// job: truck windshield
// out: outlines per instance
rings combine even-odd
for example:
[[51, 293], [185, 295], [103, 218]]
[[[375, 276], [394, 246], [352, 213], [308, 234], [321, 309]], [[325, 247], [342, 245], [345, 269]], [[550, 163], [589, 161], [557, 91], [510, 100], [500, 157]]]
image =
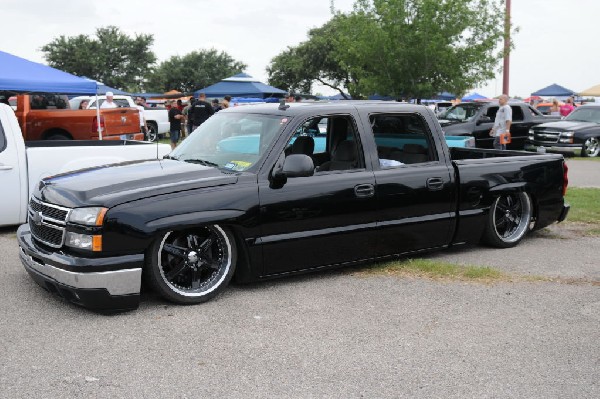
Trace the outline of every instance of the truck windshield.
[[600, 123], [600, 108], [589, 108], [584, 107], [576, 109], [564, 119], [567, 121], [576, 121], [587, 122]]
[[253, 166], [265, 153], [289, 119], [281, 116], [233, 112], [219, 112], [210, 118], [200, 126], [171, 153], [168, 157], [181, 161], [217, 167], [234, 171], [244, 171]]
[[440, 119], [454, 120], [463, 122], [467, 121], [471, 121], [476, 115], [478, 111], [482, 106], [484, 104], [476, 103], [466, 103], [464, 104], [458, 104], [450, 108], [445, 112], [440, 115]]

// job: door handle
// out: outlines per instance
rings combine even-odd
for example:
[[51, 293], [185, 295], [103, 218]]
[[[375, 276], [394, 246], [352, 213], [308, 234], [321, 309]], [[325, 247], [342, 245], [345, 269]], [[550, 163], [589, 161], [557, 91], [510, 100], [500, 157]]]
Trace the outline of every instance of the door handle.
[[12, 170], [13, 168], [13, 166], [9, 165], [5, 165], [0, 163], [0, 170]]
[[437, 191], [442, 189], [444, 185], [442, 178], [438, 177], [434, 177], [432, 178], [428, 178], [426, 182], [427, 188], [431, 191]]
[[375, 188], [374, 190], [374, 185], [370, 184], [361, 184], [354, 187], [355, 196], [361, 198], [366, 198], [374, 196]]

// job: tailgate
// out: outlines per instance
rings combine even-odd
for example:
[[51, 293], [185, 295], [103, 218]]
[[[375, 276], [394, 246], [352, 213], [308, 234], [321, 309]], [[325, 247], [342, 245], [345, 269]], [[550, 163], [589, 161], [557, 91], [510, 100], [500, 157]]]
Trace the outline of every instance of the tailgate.
[[101, 109], [100, 111], [103, 118], [105, 127], [104, 132], [104, 136], [118, 136], [126, 134], [139, 133], [140, 131], [140, 126], [139, 111], [134, 108], [118, 108], [114, 109]]

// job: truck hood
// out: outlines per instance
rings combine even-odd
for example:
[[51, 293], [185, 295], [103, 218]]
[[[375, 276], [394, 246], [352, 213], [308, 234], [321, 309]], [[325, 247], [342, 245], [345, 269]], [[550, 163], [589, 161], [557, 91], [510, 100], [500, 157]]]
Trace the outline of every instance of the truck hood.
[[586, 129], [593, 128], [600, 126], [599, 124], [591, 122], [568, 121], [564, 121], [550, 122], [541, 124], [536, 127], [538, 130], [545, 129], [554, 129], [566, 131], [577, 131]]
[[212, 167], [172, 160], [152, 160], [148, 161], [134, 161], [113, 165], [96, 167], [49, 177], [44, 179], [39, 183], [34, 195], [46, 202], [67, 207], [91, 206], [95, 205], [108, 207], [142, 198], [181, 191], [236, 183], [238, 178], [236, 174], [223, 172], [219, 169]]

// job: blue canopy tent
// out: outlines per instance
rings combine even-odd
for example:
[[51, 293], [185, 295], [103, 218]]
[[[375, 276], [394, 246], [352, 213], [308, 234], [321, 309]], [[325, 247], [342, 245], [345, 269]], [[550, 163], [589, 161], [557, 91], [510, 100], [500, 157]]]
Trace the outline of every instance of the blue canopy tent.
[[96, 82], [86, 79], [37, 63], [0, 51], [0, 91], [5, 91], [17, 93], [42, 92], [51, 93], [76, 94], [96, 94], [97, 86]]
[[553, 84], [535, 92], [531, 93], [531, 96], [552, 97], [566, 97], [571, 96], [577, 94], [573, 91], [565, 88], [557, 84]]
[[462, 102], [466, 102], [478, 100], [482, 100], [487, 99], [487, 97], [482, 95], [475, 92], [472, 93], [462, 98], [461, 99]]
[[457, 96], [451, 93], [447, 92], [440, 92], [442, 93], [438, 93], [434, 98], [434, 99], [439, 100], [443, 100], [448, 101], [453, 100], [457, 98]]
[[257, 98], [282, 97], [286, 93], [285, 91], [262, 83], [245, 73], [241, 73], [221, 81], [215, 84], [196, 91], [194, 93], [195, 98], [201, 93], [205, 93], [207, 97], [222, 97], [226, 95], [229, 95], [233, 97], [253, 97]]

